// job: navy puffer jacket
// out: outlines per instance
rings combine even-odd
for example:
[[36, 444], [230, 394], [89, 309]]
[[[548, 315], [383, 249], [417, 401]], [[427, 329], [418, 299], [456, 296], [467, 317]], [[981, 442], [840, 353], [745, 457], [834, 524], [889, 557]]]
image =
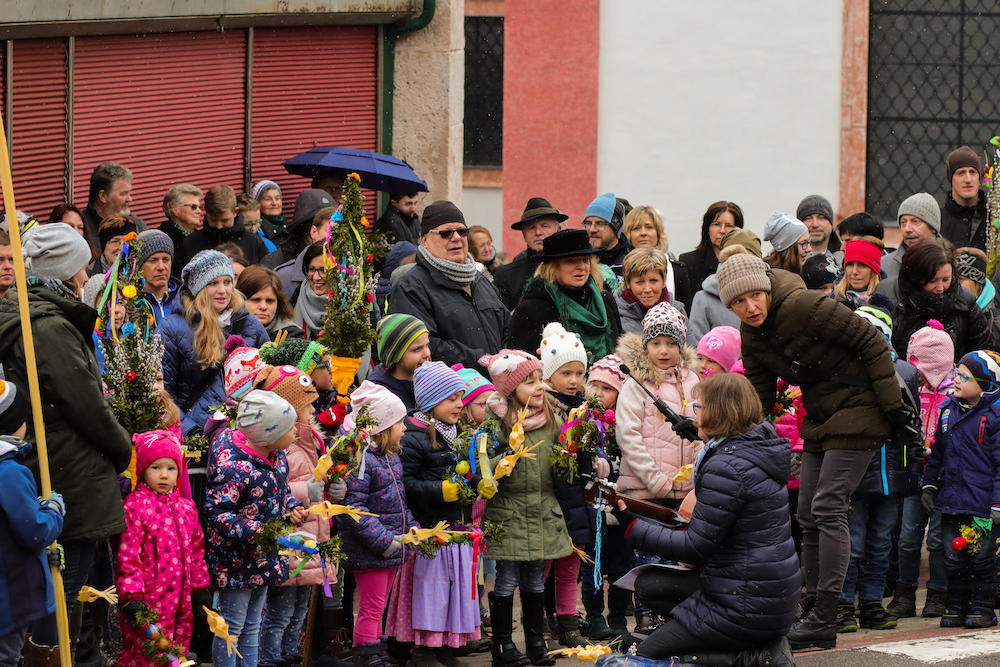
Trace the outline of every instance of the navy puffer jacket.
[[673, 610], [674, 617], [696, 638], [738, 650], [758, 645], [787, 633], [795, 617], [801, 586], [800, 572], [789, 526], [787, 484], [790, 465], [789, 440], [778, 437], [773, 425], [764, 422], [745, 434], [727, 438], [704, 454], [695, 481], [697, 501], [688, 531], [676, 531], [645, 521], [634, 521], [626, 534], [632, 547], [664, 558], [700, 566], [700, 589]]
[[[586, 481], [582, 475], [591, 475], [595, 472], [592, 457], [580, 451], [577, 456], [579, 470], [572, 483], [553, 486], [553, 491], [562, 509], [567, 530], [575, 547], [582, 548], [595, 542], [596, 532], [596, 509], [586, 501], [585, 492]], [[549, 391], [549, 395], [556, 413], [566, 421], [569, 410], [578, 407], [584, 403], [583, 395], [568, 395]]]
[[[200, 433], [211, 415], [210, 406], [221, 404], [226, 400], [222, 368], [203, 369], [194, 350], [193, 339], [196, 326], [185, 318], [183, 304], [179, 304], [174, 312], [160, 323], [157, 329], [163, 340], [164, 346], [163, 364], [164, 386], [177, 405], [183, 408], [189, 397], [210, 374], [214, 379], [194, 405], [183, 414], [182, 429], [185, 434], [194, 429]], [[261, 323], [244, 308], [234, 313], [230, 325], [224, 328], [224, 338], [237, 334], [243, 337], [248, 346], [258, 348], [271, 339]]]

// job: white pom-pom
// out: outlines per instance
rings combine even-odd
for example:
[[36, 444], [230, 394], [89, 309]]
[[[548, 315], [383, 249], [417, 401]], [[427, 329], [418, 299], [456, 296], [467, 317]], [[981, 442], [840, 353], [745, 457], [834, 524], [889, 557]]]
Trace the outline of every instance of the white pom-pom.
[[545, 326], [542, 333], [543, 339], [546, 339], [564, 335], [567, 332], [560, 322], [551, 322]]

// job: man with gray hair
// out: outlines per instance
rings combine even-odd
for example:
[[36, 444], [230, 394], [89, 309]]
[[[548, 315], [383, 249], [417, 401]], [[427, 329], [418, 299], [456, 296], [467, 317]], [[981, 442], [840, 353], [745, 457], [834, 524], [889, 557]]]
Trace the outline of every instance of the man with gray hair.
[[[182, 246], [185, 238], [191, 233], [202, 227], [204, 209], [200, 202], [204, 191], [193, 185], [185, 183], [172, 185], [164, 195], [162, 208], [167, 220], [159, 226], [159, 230], [163, 232], [170, 238], [175, 249]], [[180, 277], [181, 266], [175, 265], [171, 274], [176, 278]]]
[[[101, 221], [112, 214], [120, 213], [131, 216], [129, 205], [132, 200], [131, 194], [133, 179], [132, 173], [127, 167], [109, 160], [95, 168], [91, 176], [87, 207], [83, 211], [84, 222], [89, 230], [94, 252], [100, 252], [98, 231]], [[132, 216], [136, 219], [138, 231], [146, 231], [147, 224], [137, 216]]]

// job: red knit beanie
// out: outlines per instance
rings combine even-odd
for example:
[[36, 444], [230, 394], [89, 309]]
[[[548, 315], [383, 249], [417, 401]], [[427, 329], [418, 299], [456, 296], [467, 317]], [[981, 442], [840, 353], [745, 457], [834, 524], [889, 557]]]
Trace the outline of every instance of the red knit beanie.
[[876, 275], [879, 274], [882, 256], [882, 252], [879, 247], [869, 242], [862, 239], [857, 239], [846, 242], [844, 256], [844, 266], [851, 262], [859, 262], [869, 267]]

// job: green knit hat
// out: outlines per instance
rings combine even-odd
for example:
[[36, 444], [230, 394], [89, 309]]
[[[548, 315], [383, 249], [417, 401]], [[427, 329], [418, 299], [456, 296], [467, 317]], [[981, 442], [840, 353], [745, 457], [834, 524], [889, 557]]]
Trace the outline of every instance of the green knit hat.
[[379, 357], [386, 368], [391, 368], [400, 361], [408, 348], [415, 340], [420, 335], [428, 332], [426, 325], [420, 320], [410, 315], [396, 313], [385, 316], [377, 323], [377, 350]]
[[309, 375], [328, 353], [327, 349], [316, 341], [312, 341], [296, 338], [288, 338], [277, 344], [270, 342], [266, 343], [259, 348], [259, 358], [267, 364], [274, 366], [291, 365]]

